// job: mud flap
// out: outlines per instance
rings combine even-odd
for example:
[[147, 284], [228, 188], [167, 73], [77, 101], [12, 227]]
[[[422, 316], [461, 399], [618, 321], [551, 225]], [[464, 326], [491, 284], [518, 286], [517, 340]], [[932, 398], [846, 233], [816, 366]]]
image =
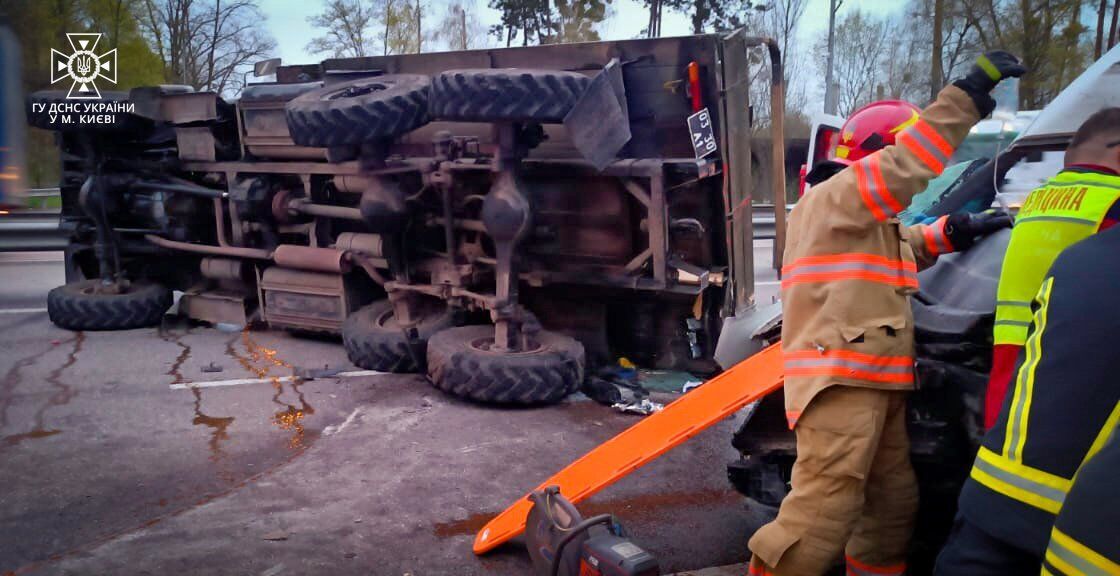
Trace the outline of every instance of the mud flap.
[[[582, 501], [747, 405], [778, 389], [783, 383], [783, 366], [780, 344], [775, 344], [724, 372], [596, 448], [539, 485], [534, 491], [554, 485], [574, 504]], [[532, 504], [527, 494], [493, 519], [476, 536], [472, 550], [477, 554], [483, 554], [522, 533]]]
[[591, 82], [585, 92], [564, 118], [563, 123], [573, 144], [585, 159], [595, 166], [600, 171], [609, 164], [629, 141], [631, 137], [625, 91], [620, 62], [613, 58]]

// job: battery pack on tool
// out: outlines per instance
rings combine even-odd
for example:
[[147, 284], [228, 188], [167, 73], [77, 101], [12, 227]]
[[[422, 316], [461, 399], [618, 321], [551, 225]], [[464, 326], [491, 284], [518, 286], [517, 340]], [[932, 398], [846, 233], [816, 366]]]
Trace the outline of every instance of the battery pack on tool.
[[658, 562], [651, 554], [624, 538], [608, 533], [591, 537], [583, 543], [580, 561], [580, 576], [655, 576], [660, 574]]
[[531, 493], [529, 497], [533, 504], [528, 516], [525, 540], [536, 576], [656, 576], [660, 574], [659, 565], [653, 556], [627, 539], [624, 531], [612, 515], [606, 514], [584, 519], [572, 503], [562, 496], [555, 485]]

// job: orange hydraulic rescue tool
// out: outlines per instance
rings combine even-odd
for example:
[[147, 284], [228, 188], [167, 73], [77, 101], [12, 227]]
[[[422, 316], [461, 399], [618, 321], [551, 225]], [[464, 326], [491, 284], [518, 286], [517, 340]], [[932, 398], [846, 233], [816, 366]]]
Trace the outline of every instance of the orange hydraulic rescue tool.
[[[535, 491], [555, 484], [562, 494], [574, 504], [582, 501], [750, 403], [760, 399], [783, 385], [783, 371], [780, 344], [775, 344], [746, 359], [668, 405], [661, 411], [649, 416], [588, 453], [538, 486]], [[473, 546], [474, 553], [481, 555], [522, 533], [532, 504], [527, 494], [488, 523], [476, 536]]]

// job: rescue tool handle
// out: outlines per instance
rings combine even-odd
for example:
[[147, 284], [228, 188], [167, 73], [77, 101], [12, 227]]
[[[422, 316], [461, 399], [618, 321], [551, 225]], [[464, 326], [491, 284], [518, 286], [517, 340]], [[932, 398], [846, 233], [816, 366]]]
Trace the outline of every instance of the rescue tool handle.
[[[554, 485], [574, 504], [596, 493], [750, 403], [760, 399], [781, 387], [783, 383], [783, 364], [780, 344], [775, 344], [737, 364], [666, 406], [663, 410], [647, 417], [586, 454], [538, 486], [535, 491]], [[475, 554], [484, 554], [523, 532], [532, 501], [527, 494], [493, 519], [477, 534], [473, 547]]]
[[606, 524], [609, 526], [614, 523], [613, 515], [608, 514], [601, 514], [585, 520], [570, 528], [565, 529], [567, 532], [558, 544], [554, 555], [551, 564], [550, 576], [558, 576], [564, 549], [571, 541], [579, 535], [587, 531], [591, 527], [598, 524]]

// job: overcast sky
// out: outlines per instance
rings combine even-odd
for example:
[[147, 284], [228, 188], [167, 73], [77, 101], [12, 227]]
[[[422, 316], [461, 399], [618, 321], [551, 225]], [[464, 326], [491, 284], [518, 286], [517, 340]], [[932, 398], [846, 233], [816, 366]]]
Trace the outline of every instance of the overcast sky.
[[[306, 44], [320, 32], [310, 26], [306, 20], [321, 11], [324, 0], [259, 0], [267, 19], [267, 27], [278, 42], [278, 55], [287, 64], [315, 62], [323, 58], [306, 52]], [[611, 15], [598, 29], [604, 40], [635, 38], [648, 23], [648, 12], [639, 0], [612, 0]], [[801, 23], [800, 35], [803, 45], [810, 46], [815, 38], [826, 33], [827, 29], [829, 0], [808, 0], [808, 5]], [[897, 0], [845, 0], [840, 13], [855, 7], [878, 14], [898, 12], [904, 3]], [[690, 34], [689, 18], [684, 13], [666, 12], [663, 17], [662, 32], [665, 37]], [[473, 0], [481, 21], [487, 26], [499, 22], [499, 12], [487, 8], [488, 0]], [[431, 5], [445, 4], [447, 0], [430, 0]], [[490, 44], [497, 46], [498, 40], [489, 37]]]

